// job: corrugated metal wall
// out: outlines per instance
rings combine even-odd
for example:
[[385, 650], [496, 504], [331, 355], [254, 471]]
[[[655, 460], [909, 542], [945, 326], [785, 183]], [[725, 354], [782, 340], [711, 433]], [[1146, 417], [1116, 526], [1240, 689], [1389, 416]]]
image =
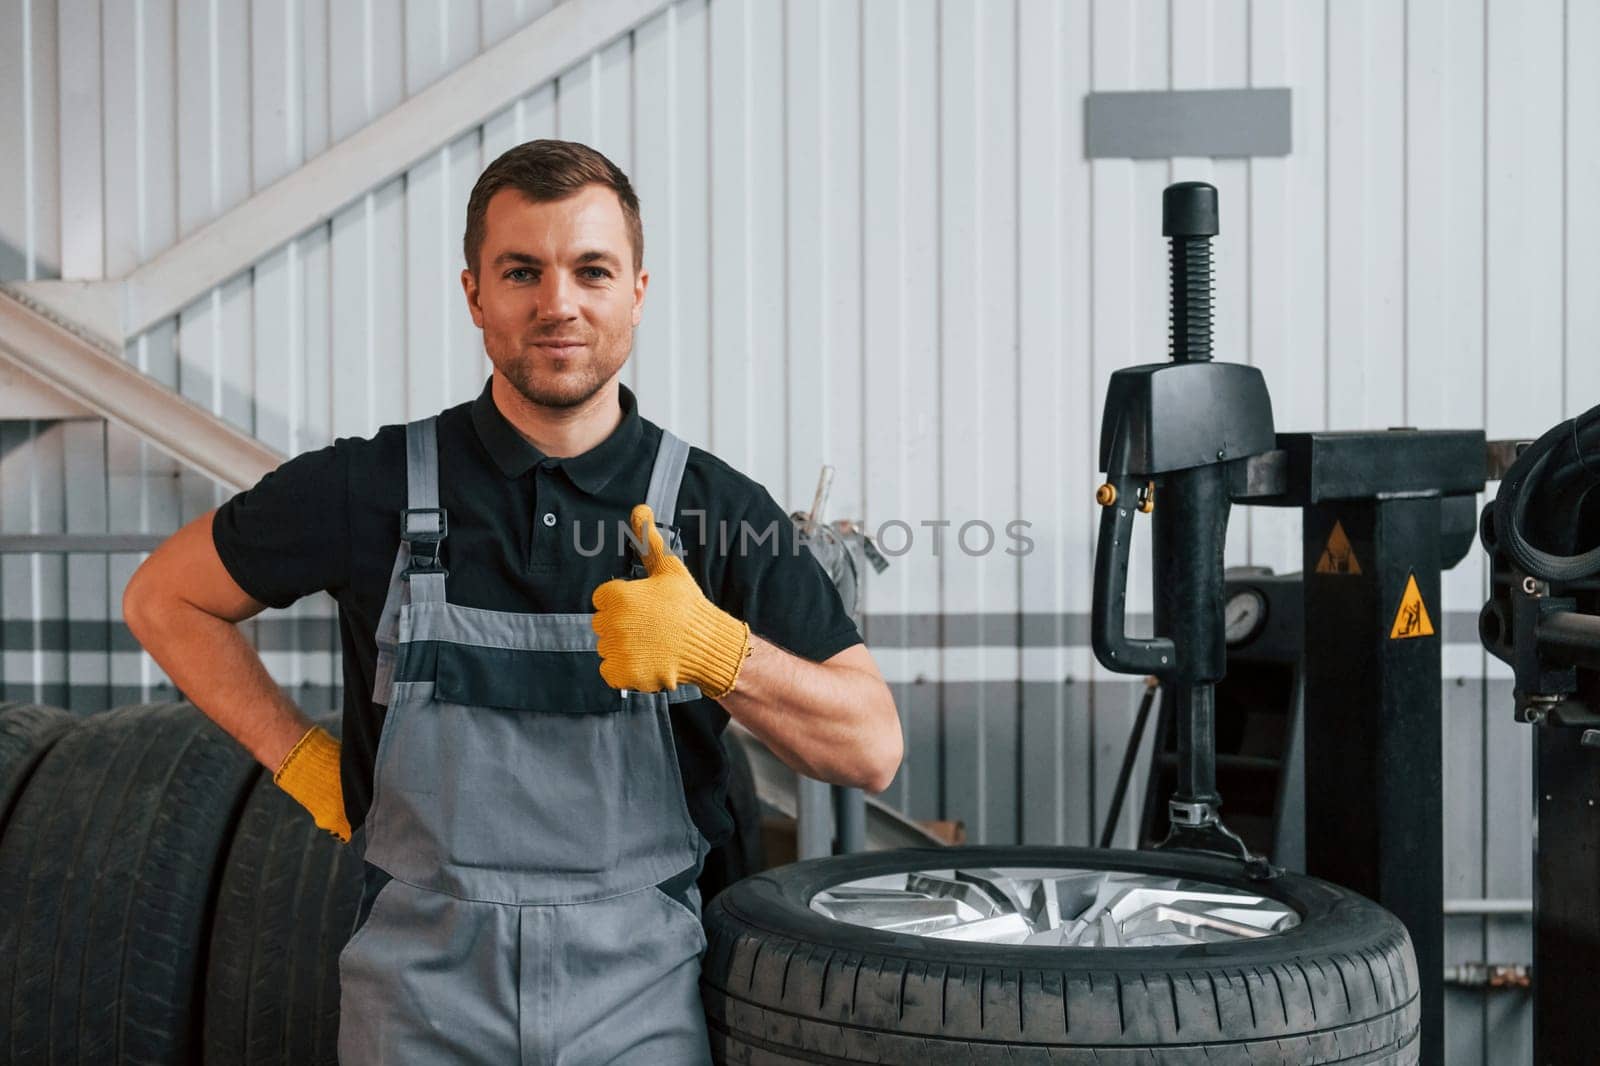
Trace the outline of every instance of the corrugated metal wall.
[[[653, 285], [628, 379], [648, 415], [748, 471], [792, 507], [806, 504], [820, 463], [836, 464], [833, 513], [910, 524], [911, 548], [869, 586], [869, 638], [904, 708], [910, 757], [889, 797], [917, 816], [961, 817], [974, 839], [1083, 842], [1102, 813], [1138, 690], [1097, 670], [1086, 648], [1099, 402], [1110, 372], [1166, 351], [1159, 190], [1173, 179], [1206, 178], [1220, 187], [1218, 351], [1264, 368], [1283, 429], [1485, 426], [1493, 437], [1533, 433], [1600, 396], [1600, 211], [1586, 191], [1600, 172], [1600, 73], [1600, 7], [1568, 0], [1076, 0], [683, 1], [342, 212], [128, 347], [127, 358], [288, 453], [470, 398], [487, 371], [453, 278], [465, 196], [482, 163], [518, 140], [549, 134], [592, 142], [634, 175], [642, 196]], [[14, 179], [0, 185], [0, 277], [117, 275], [190, 232], [543, 11], [542, 3], [111, 2], [15, 0], [0, 36], [0, 146]], [[1475, 554], [1445, 578], [1448, 893], [1460, 897], [1529, 895], [1529, 737], [1473, 638], [1484, 573]], [[137, 698], [162, 679], [116, 620], [121, 588], [137, 557], [10, 557], [0, 561], [5, 691], [90, 708]], [[80, 422], [0, 427], [0, 530], [167, 531], [218, 502], [218, 491], [115, 430]], [[1282, 160], [1084, 160], [1081, 101], [1092, 90], [1283, 85], [1294, 90], [1294, 152]], [[308, 602], [256, 624], [273, 673], [311, 704], [328, 704], [337, 675], [330, 603]], [[1523, 998], [1452, 993], [1450, 1063], [1525, 1062], [1529, 1021]], [[1277, 511], [1240, 512], [1228, 560], [1296, 568], [1299, 519]], [[1530, 953], [1524, 918], [1450, 918], [1451, 959], [1525, 960]], [[967, 555], [955, 534], [976, 519], [999, 533], [993, 552]], [[1031, 554], [1006, 555], [1010, 520], [1030, 522]]]

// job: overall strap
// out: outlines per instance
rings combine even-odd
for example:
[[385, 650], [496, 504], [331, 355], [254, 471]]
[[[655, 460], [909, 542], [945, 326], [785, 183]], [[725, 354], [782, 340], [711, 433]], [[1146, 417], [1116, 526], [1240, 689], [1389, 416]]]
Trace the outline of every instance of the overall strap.
[[689, 445], [663, 428], [651, 474], [646, 500], [659, 524], [670, 526], [675, 524], [676, 507], [679, 491], [689, 452]]
[[447, 514], [438, 504], [438, 458], [436, 416], [407, 424], [407, 507], [402, 516], [402, 539], [409, 548], [410, 562], [400, 576], [408, 583], [409, 603], [444, 602], [446, 570], [440, 565], [440, 551], [448, 530]]
[[398, 623], [401, 605], [426, 600], [444, 601], [444, 570], [439, 565], [439, 548], [447, 531], [447, 514], [438, 504], [436, 417], [430, 417], [407, 425], [407, 508], [402, 512], [401, 535], [376, 635], [377, 654], [372, 700], [383, 706], [389, 703], [398, 650]]
[[[659, 526], [668, 527], [663, 530], [669, 550], [681, 556], [683, 552], [681, 538], [675, 527], [676, 507], [690, 446], [664, 429], [654, 460], [646, 499]], [[702, 698], [697, 686], [685, 683], [664, 694], [667, 701], [673, 703]], [[642, 576], [642, 567], [635, 563], [634, 576]]]

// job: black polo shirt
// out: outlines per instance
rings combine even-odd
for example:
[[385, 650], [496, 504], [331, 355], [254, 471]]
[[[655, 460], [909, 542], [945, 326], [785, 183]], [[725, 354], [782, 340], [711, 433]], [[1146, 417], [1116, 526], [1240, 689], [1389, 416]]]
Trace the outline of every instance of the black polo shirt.
[[[627, 576], [634, 557], [623, 534], [632, 506], [644, 502], [661, 429], [639, 415], [633, 393], [621, 387], [622, 422], [606, 440], [578, 457], [548, 458], [526, 441], [500, 413], [487, 386], [476, 400], [445, 410], [438, 417], [440, 504], [449, 514], [442, 555], [449, 601], [466, 606], [514, 612], [593, 612], [591, 594], [602, 581]], [[361, 825], [371, 802], [374, 758], [386, 708], [371, 702], [376, 652], [375, 636], [397, 549], [406, 494], [405, 426], [393, 424], [369, 438], [340, 438], [328, 447], [293, 458], [218, 509], [213, 526], [214, 543], [225, 568], [245, 593], [277, 609], [322, 589], [337, 599], [343, 654], [343, 793], [351, 827]], [[796, 540], [791, 520], [763, 487], [700, 448], [691, 448], [679, 494], [677, 520], [687, 566], [713, 603], [751, 625], [752, 632], [804, 658], [820, 662], [861, 640], [823, 568]], [[715, 700], [703, 699], [673, 706], [674, 735], [690, 813], [710, 843], [722, 843], [732, 825], [724, 805], [726, 772], [718, 740], [728, 715]]]

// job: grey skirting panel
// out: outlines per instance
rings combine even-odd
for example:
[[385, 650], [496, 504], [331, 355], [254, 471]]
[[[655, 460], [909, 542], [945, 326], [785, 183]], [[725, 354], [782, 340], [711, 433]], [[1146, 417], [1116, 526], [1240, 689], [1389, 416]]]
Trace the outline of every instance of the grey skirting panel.
[[1088, 158], [1146, 158], [1284, 156], [1291, 151], [1291, 90], [1287, 88], [1089, 93], [1086, 99], [1085, 148]]
[[[1080, 648], [1089, 646], [1089, 615], [1085, 612], [1043, 613], [1033, 612], [942, 613], [873, 613], [865, 616], [863, 636], [869, 647], [898, 649], [1013, 648]], [[139, 652], [140, 646], [122, 620], [10, 619], [0, 621], [0, 651]], [[242, 629], [262, 652], [310, 652], [332, 650], [339, 641], [336, 617], [297, 617], [263, 614], [241, 624]], [[1478, 639], [1478, 613], [1470, 611], [1448, 611], [1443, 614], [1443, 634], [1446, 644], [1475, 644]], [[1152, 617], [1146, 613], [1128, 614], [1129, 632], [1149, 633]]]
[[51, 534], [0, 534], [0, 553], [65, 553], [69, 554], [122, 553], [130, 554], [152, 552], [171, 535], [142, 533], [122, 534], [55, 533]]

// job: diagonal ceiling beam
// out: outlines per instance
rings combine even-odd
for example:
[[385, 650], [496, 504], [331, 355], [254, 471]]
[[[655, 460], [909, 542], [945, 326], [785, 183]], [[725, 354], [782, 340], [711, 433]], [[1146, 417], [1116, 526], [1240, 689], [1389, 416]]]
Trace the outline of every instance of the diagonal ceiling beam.
[[104, 309], [85, 325], [111, 342], [137, 336], [235, 275], [413, 165], [670, 5], [671, 0], [566, 0], [534, 22], [473, 59], [117, 281], [92, 284], [90, 292], [65, 290], [72, 282], [29, 283], [28, 294], [81, 321], [79, 310], [87, 300]]
[[221, 483], [237, 489], [247, 488], [281, 463], [283, 457], [253, 437], [144, 374], [26, 298], [0, 286], [0, 362], [17, 369], [88, 411], [120, 424], [169, 455]]
[[252, 485], [284, 458], [245, 433], [144, 375], [116, 355], [124, 341], [145, 331], [387, 181], [669, 6], [672, 0], [568, 0], [121, 279], [41, 281], [0, 285], [0, 417], [106, 417], [214, 480], [239, 489]]

